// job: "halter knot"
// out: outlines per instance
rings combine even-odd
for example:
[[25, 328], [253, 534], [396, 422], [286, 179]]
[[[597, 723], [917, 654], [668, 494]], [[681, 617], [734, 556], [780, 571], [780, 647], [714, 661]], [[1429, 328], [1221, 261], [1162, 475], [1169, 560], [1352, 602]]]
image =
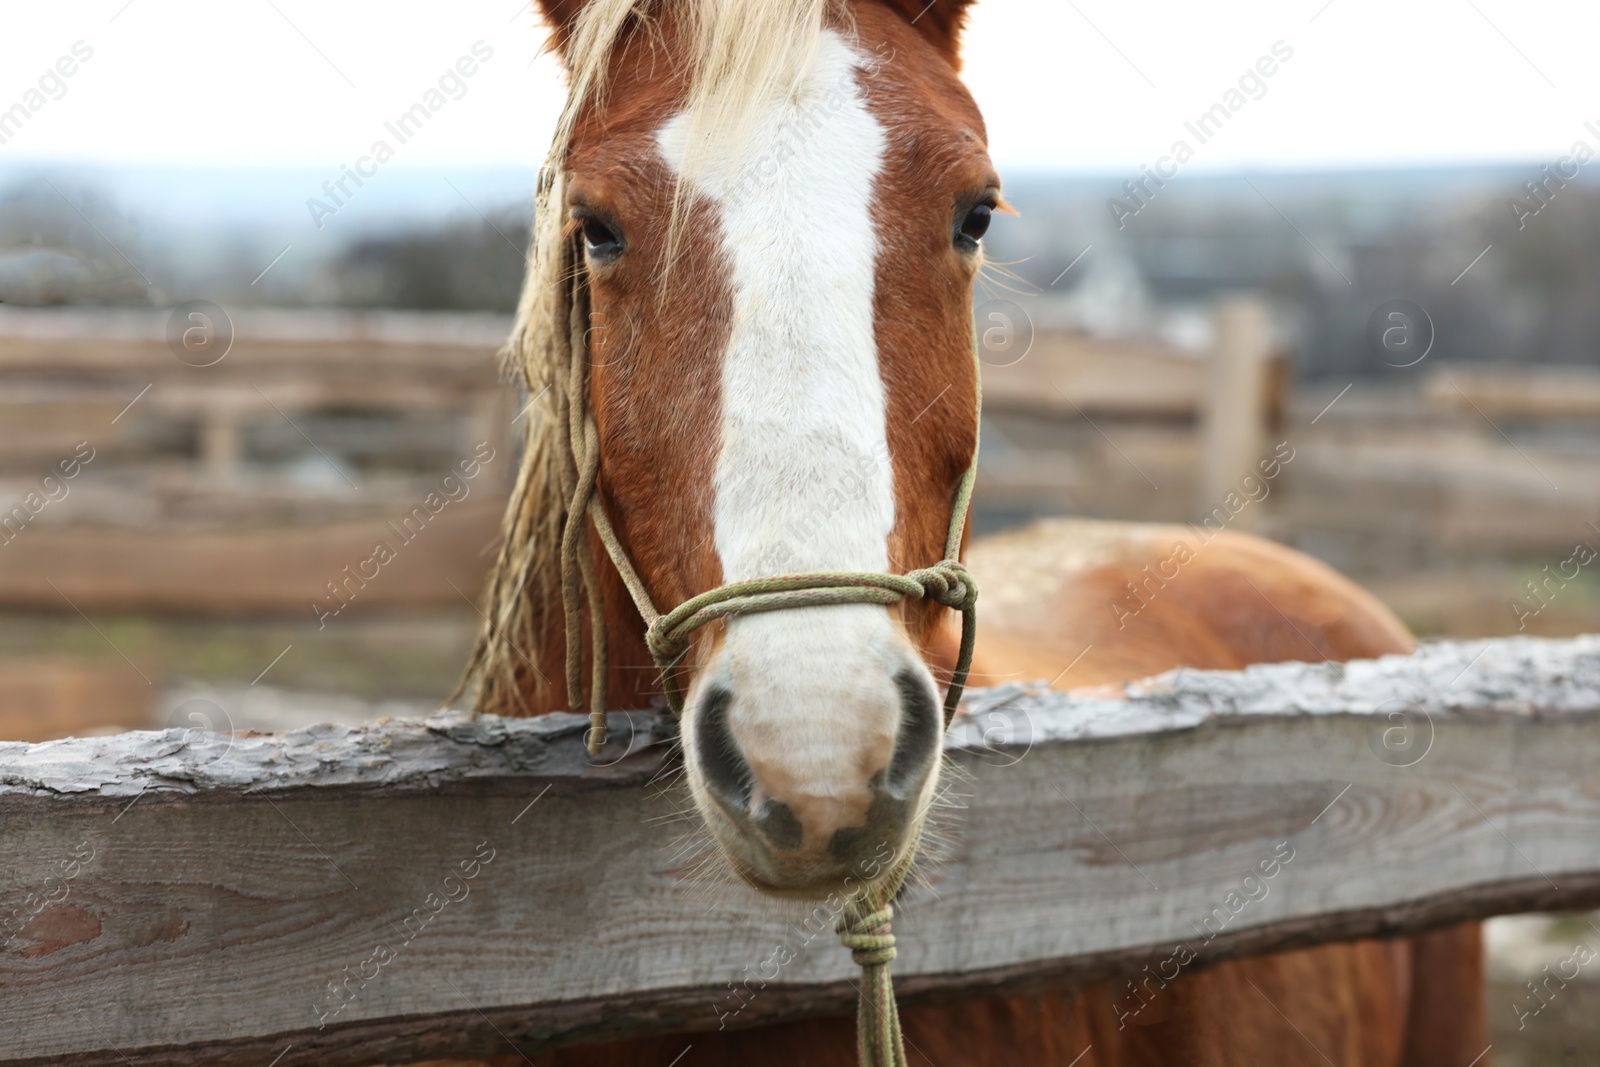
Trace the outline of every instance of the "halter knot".
[[853, 962], [864, 968], [886, 966], [896, 958], [895, 939], [890, 930], [892, 907], [886, 905], [876, 910], [858, 915], [848, 909], [837, 925], [841, 944], [851, 950]]
[[645, 635], [646, 645], [653, 658], [658, 664], [674, 659], [688, 647], [687, 633], [673, 626], [669, 615], [660, 615], [649, 623]]
[[976, 582], [965, 566], [956, 560], [947, 559], [940, 561], [929, 567], [908, 572], [905, 577], [918, 583], [923, 589], [923, 596], [949, 608], [964, 612], [972, 610], [975, 605], [978, 593]]

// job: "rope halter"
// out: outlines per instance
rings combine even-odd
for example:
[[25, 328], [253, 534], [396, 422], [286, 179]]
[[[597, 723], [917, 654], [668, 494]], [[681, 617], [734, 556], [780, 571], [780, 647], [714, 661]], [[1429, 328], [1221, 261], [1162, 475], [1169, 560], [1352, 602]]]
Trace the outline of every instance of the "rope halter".
[[[694, 630], [718, 618], [791, 608], [846, 604], [893, 604], [905, 598], [929, 599], [963, 613], [964, 624], [973, 611], [978, 591], [970, 574], [960, 562], [948, 558], [926, 568], [901, 575], [867, 572], [829, 572], [785, 575], [725, 585], [694, 597], [674, 609], [651, 619], [646, 634], [647, 645], [665, 679], [668, 698], [674, 714], [681, 714], [682, 696], [670, 667], [688, 647]], [[953, 712], [962, 690], [957, 681], [946, 698], [946, 721]]]
[[[673, 672], [697, 629], [717, 619], [792, 608], [853, 604], [891, 605], [906, 598], [927, 599], [962, 613], [959, 654], [944, 701], [945, 727], [954, 715], [969, 673], [975, 640], [977, 585], [959, 558], [977, 467], [976, 451], [958, 486], [952, 505], [944, 557], [930, 566], [899, 575], [873, 572], [828, 572], [789, 574], [727, 584], [700, 594], [664, 613], [658, 611], [609, 521], [598, 496], [599, 434], [588, 402], [587, 285], [575, 239], [567, 242], [567, 277], [571, 279], [567, 347], [569, 359], [564, 404], [570, 450], [564, 469], [564, 487], [570, 495], [561, 548], [561, 576], [566, 638], [566, 679], [570, 709], [585, 706], [582, 682], [582, 609], [588, 607], [591, 656], [588, 751], [596, 756], [606, 741], [606, 634], [595, 559], [586, 527], [591, 525], [647, 625], [646, 644], [661, 675], [671, 711], [681, 717], [684, 698]], [[901, 888], [916, 847], [914, 840], [891, 876], [847, 903], [838, 927], [839, 937], [863, 972], [858, 1005], [858, 1049], [863, 1067], [904, 1067], [906, 1062], [888, 964], [895, 958], [891, 901]]]

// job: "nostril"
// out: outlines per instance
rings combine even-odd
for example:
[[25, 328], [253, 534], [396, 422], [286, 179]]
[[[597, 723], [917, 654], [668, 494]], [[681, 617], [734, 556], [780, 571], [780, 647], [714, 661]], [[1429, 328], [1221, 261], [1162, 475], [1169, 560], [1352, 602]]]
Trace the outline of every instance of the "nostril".
[[896, 676], [895, 682], [900, 694], [902, 719], [900, 733], [888, 768], [887, 787], [891, 795], [904, 800], [922, 784], [938, 752], [943, 723], [941, 713], [934, 694], [926, 681], [908, 670]]
[[753, 779], [752, 773], [732, 737], [728, 722], [728, 709], [734, 696], [728, 689], [718, 687], [710, 690], [701, 707], [696, 733], [696, 754], [707, 785], [726, 803], [738, 810], [748, 809]]

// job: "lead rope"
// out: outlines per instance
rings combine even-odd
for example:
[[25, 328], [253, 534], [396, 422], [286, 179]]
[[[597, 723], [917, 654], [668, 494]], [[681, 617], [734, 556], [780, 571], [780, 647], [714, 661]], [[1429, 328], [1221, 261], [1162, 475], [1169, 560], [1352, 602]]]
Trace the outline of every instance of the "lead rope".
[[904, 858], [888, 879], [848, 902], [836, 926], [841, 943], [852, 952], [852, 960], [862, 969], [858, 992], [857, 1031], [858, 1059], [862, 1067], [906, 1067], [907, 1062], [889, 965], [896, 958], [895, 939], [891, 931], [892, 903], [906, 879], [918, 842], [914, 840], [906, 851]]
[[[977, 468], [977, 450], [954, 495], [943, 560], [901, 575], [871, 572], [828, 572], [782, 575], [728, 584], [698, 595], [666, 613], [657, 610], [607, 517], [597, 491], [599, 460], [598, 430], [588, 403], [587, 345], [588, 299], [574, 240], [565, 243], [565, 276], [570, 278], [565, 415], [571, 452], [563, 472], [563, 487], [571, 491], [561, 547], [561, 578], [566, 640], [566, 681], [570, 709], [585, 706], [582, 682], [582, 606], [587, 606], [590, 620], [591, 682], [588, 701], [590, 724], [586, 742], [590, 755], [598, 755], [606, 740], [606, 694], [608, 670], [604, 616], [593, 549], [584, 524], [587, 518], [647, 625], [646, 643], [660, 673], [672, 714], [682, 716], [683, 696], [674, 672], [695, 631], [715, 619], [797, 607], [850, 604], [893, 604], [907, 597], [931, 600], [962, 613], [960, 649], [942, 710], [947, 728], [957, 708], [969, 673], [975, 642], [977, 585], [959, 559]], [[918, 842], [914, 840], [890, 877], [847, 902], [836, 927], [842, 942], [862, 970], [857, 1013], [858, 1051], [861, 1067], [905, 1067], [906, 1059], [889, 964], [896, 957], [891, 905], [906, 879]]]

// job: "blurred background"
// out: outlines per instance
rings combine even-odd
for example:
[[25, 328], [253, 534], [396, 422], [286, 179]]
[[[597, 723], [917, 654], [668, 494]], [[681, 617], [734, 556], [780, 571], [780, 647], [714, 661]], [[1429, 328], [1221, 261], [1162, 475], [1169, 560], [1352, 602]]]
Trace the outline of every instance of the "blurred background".
[[[0, 738], [32, 739], [169, 724], [265, 729], [429, 711], [452, 689], [479, 619], [474, 606], [512, 474], [519, 400], [499, 379], [496, 356], [519, 290], [531, 189], [563, 89], [527, 3], [464, 0], [426, 12], [390, 5], [96, 0], [9, 11], [0, 64]], [[1222, 503], [1256, 454], [1294, 457], [1230, 523], [1304, 549], [1367, 585], [1425, 639], [1600, 630], [1600, 372], [1600, 76], [1589, 54], [1600, 11], [1572, 0], [1528, 11], [1507, 0], [1075, 3], [1047, 7], [986, 0], [973, 13], [965, 67], [1017, 217], [996, 219], [976, 311], [987, 393], [975, 527], [989, 533], [1046, 514], [1196, 522]], [[1586, 985], [1520, 1033], [1510, 1007], [1524, 979], [1595, 931], [1578, 917], [1499, 920], [1490, 1006], [1500, 1063], [1600, 1063], [1600, 994]]]

